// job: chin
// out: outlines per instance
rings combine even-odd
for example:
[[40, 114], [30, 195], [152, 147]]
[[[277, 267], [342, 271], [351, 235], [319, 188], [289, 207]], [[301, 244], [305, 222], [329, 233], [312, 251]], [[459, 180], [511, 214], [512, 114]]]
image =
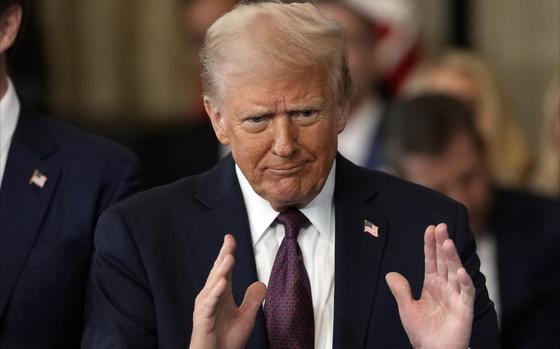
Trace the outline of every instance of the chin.
[[276, 190], [265, 198], [271, 205], [273, 209], [277, 211], [281, 211], [289, 207], [302, 207], [306, 205], [310, 201], [307, 196], [298, 191], [292, 191], [288, 190], [284, 191], [280, 190]]
[[274, 209], [278, 211], [289, 207], [303, 207], [309, 203], [318, 193], [308, 186], [304, 185], [301, 177], [285, 177], [284, 179], [269, 181], [263, 191], [259, 195], [269, 202]]

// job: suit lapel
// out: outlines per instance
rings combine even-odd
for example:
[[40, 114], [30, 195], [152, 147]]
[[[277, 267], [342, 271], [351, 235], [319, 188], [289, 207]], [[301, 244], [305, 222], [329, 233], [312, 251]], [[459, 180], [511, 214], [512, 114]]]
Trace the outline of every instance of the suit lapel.
[[[22, 108], [9, 152], [0, 194], [0, 318], [4, 311], [21, 272], [26, 262], [44, 218], [59, 177], [60, 170], [57, 166], [48, 165], [45, 159], [57, 149], [50, 135], [49, 129], [44, 118], [40, 116], [22, 104]], [[40, 171], [47, 179], [42, 188], [29, 182], [35, 170]]]
[[[225, 234], [230, 233], [234, 235], [237, 245], [236, 260], [232, 276], [232, 291], [236, 302], [239, 306], [243, 300], [246, 289], [249, 285], [258, 280], [248, 217], [241, 190], [239, 186], [232, 157], [229, 155], [204, 178], [196, 197], [198, 201], [207, 207], [207, 211], [199, 221], [195, 223], [192, 236], [194, 246], [196, 246], [197, 256], [201, 266], [204, 282], [221, 248]], [[268, 348], [266, 329], [263, 313], [259, 310], [253, 332], [245, 348], [257, 349]]]
[[[363, 177], [363, 171], [338, 155], [337, 162], [335, 196], [336, 233], [335, 252], [335, 287], [333, 348], [362, 348], [365, 344], [367, 331], [375, 297], [380, 280], [383, 276], [380, 272], [387, 239], [389, 222], [374, 206], [373, 201], [376, 191], [370, 176]], [[371, 222], [378, 230], [378, 238], [364, 231], [365, 220]]]

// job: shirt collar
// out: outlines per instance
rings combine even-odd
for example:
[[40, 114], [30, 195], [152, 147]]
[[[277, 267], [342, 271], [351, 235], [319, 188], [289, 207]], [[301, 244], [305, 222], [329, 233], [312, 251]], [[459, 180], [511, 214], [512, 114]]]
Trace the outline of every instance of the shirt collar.
[[7, 80], [8, 86], [4, 95], [0, 99], [0, 153], [3, 153], [7, 148], [10, 143], [16, 127], [20, 110], [20, 104], [14, 87], [9, 77]]
[[[254, 245], [261, 239], [268, 228], [274, 221], [279, 213], [273, 209], [267, 201], [255, 192], [246, 178], [236, 163], [235, 168], [237, 176], [242, 192], [248, 215], [253, 244]], [[319, 194], [306, 206], [300, 210], [309, 220], [313, 226], [317, 229], [321, 237], [331, 241], [333, 233], [332, 225], [333, 209], [333, 199], [335, 183], [335, 175], [336, 161], [334, 161], [329, 174], [325, 183]]]

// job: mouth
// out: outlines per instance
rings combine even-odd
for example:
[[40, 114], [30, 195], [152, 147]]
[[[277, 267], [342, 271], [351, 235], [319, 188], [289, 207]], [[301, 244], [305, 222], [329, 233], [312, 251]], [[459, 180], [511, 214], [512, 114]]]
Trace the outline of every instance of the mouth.
[[270, 167], [267, 169], [270, 173], [281, 176], [288, 176], [296, 174], [302, 170], [305, 164], [301, 164], [299, 165], [284, 166], [274, 167]]

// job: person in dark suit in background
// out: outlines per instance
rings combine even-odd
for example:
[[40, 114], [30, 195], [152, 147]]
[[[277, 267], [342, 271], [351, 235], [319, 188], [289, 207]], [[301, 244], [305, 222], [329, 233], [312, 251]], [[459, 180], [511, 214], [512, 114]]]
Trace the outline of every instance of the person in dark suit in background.
[[427, 94], [399, 102], [392, 108], [385, 133], [383, 150], [386, 166], [392, 172], [414, 182], [433, 188], [465, 204], [469, 212], [470, 220], [476, 237], [478, 254], [481, 259], [481, 270], [486, 276], [490, 296], [495, 302], [501, 322], [501, 333], [502, 343], [505, 348], [551, 348], [560, 346], [560, 335], [557, 325], [560, 321], [560, 277], [558, 273], [560, 244], [560, 202], [523, 192], [498, 188], [491, 183], [487, 161], [487, 153], [481, 136], [477, 133], [472, 112], [465, 104], [450, 97], [436, 94]]
[[349, 113], [348, 122], [345, 129], [338, 137], [338, 150], [345, 157], [357, 165], [374, 169], [379, 166], [379, 158], [378, 135], [382, 127], [385, 106], [386, 102], [378, 92], [379, 78], [376, 68], [375, 55], [377, 47], [376, 38], [374, 32], [375, 23], [355, 6], [351, 1], [326, 1], [321, 3], [320, 8], [326, 16], [339, 22], [344, 28], [347, 42], [348, 60], [348, 65], [354, 88], [353, 95], [349, 103]]
[[485, 287], [464, 207], [438, 193], [381, 173], [358, 167], [337, 153], [337, 135], [344, 129], [352, 87], [346, 62], [344, 32], [340, 24], [323, 16], [313, 4], [263, 2], [240, 5], [216, 21], [208, 31], [202, 55], [205, 107], [220, 142], [231, 145], [231, 153], [210, 171], [141, 193], [109, 209], [101, 217], [96, 230], [96, 250], [92, 272], [94, 291], [92, 312], [82, 342], [82, 348], [185, 348], [190, 341], [190, 349], [205, 348], [444, 348], [499, 348], [496, 314]]
[[103, 210], [139, 189], [139, 164], [136, 157], [121, 147], [43, 116], [19, 97], [7, 73], [7, 52], [15, 41], [21, 23], [23, 0], [0, 0], [0, 348], [75, 348], [79, 346], [83, 325], [83, 315], [90, 261], [93, 248], [93, 232], [97, 219]]

